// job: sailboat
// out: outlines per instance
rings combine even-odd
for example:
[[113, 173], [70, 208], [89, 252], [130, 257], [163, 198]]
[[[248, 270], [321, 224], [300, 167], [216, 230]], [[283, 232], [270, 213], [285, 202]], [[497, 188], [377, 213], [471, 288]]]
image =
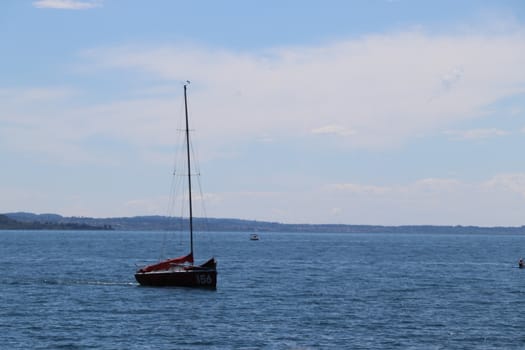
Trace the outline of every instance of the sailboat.
[[193, 234], [193, 220], [191, 170], [190, 141], [187, 95], [187, 84], [184, 84], [185, 129], [186, 143], [186, 153], [188, 185], [189, 223], [190, 252], [186, 255], [165, 260], [151, 265], [145, 266], [136, 271], [135, 278], [140, 285], [149, 286], [172, 286], [191, 287], [208, 288], [215, 289], [217, 281], [217, 272], [216, 268], [217, 264], [215, 258], [211, 258], [201, 265], [194, 265]]

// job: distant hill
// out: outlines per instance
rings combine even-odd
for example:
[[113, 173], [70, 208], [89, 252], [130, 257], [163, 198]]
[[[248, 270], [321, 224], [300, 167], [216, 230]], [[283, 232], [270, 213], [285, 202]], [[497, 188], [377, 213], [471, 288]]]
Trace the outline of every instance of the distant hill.
[[[460, 226], [405, 225], [401, 226], [359, 225], [325, 224], [285, 224], [273, 222], [224, 218], [194, 218], [194, 230], [233, 232], [303, 232], [350, 233], [472, 233], [485, 233], [489, 234], [514, 233], [525, 234], [525, 226], [515, 227], [494, 227]], [[8, 228], [15, 221], [25, 229], [40, 229], [45, 226], [45, 229], [107, 229], [141, 231], [181, 230], [189, 225], [187, 219], [173, 218], [162, 216], [146, 216], [103, 218], [77, 217], [65, 217], [55, 214], [37, 214], [22, 212], [8, 213], [0, 216], [0, 228]]]
[[60, 215], [55, 215], [52, 220], [30, 220], [30, 215], [27, 216], [27, 220], [19, 220], [8, 215], [4, 215], [0, 214], [0, 230], [4, 229], [5, 230], [112, 230], [111, 225], [99, 225], [101, 226], [91, 225], [80, 222], [59, 222]]

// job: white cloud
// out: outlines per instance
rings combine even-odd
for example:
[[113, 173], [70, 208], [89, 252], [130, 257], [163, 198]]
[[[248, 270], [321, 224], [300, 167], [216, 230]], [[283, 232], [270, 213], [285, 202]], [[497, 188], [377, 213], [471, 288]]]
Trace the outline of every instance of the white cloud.
[[462, 120], [485, 116], [489, 105], [505, 97], [524, 93], [525, 71], [521, 68], [525, 58], [525, 31], [521, 27], [509, 33], [494, 35], [472, 34], [439, 36], [416, 32], [373, 35], [311, 47], [276, 48], [261, 52], [238, 52], [183, 45], [156, 47], [143, 47], [133, 46], [95, 49], [84, 52], [87, 63], [110, 71], [117, 68], [141, 72], [168, 81], [181, 81], [189, 78], [194, 82], [190, 95], [193, 113], [201, 118], [199, 129], [230, 140], [241, 135], [255, 138], [259, 135], [329, 133], [349, 136], [339, 139], [349, 147], [370, 148], [387, 148], [404, 143], [416, 135], [437, 130]]
[[[37, 155], [40, 161], [49, 155], [68, 163], [119, 162], [112, 147], [93, 147], [88, 140], [98, 137], [133, 148], [124, 151], [142, 165], [145, 161], [171, 164], [173, 138], [177, 128], [173, 117], [182, 107], [178, 81], [190, 79], [190, 108], [192, 127], [216, 154], [234, 156], [245, 142], [263, 141], [276, 143], [284, 139], [303, 140], [321, 135], [337, 135], [336, 141], [349, 148], [386, 149], [400, 145], [419, 135], [454, 128], [457, 122], [486, 115], [498, 100], [524, 93], [525, 75], [525, 44], [523, 27], [495, 35], [474, 34], [433, 36], [420, 32], [410, 32], [368, 36], [311, 47], [276, 48], [262, 52], [239, 52], [178, 45], [159, 47], [136, 46], [92, 49], [83, 54], [85, 73], [96, 79], [98, 73], [110, 80], [115, 70], [128, 70], [137, 82], [145, 72], [148, 78], [139, 91], [129, 91], [128, 98], [95, 100], [96, 93], [84, 100], [89, 92], [86, 86], [13, 89], [0, 89], [0, 144], [2, 148]], [[342, 183], [296, 192], [273, 192], [213, 193], [209, 210], [211, 216], [229, 216], [291, 222], [330, 222], [334, 215], [343, 223], [398, 224], [519, 224], [525, 207], [522, 175], [497, 176], [484, 182], [470, 183], [449, 179], [427, 178], [412, 183], [394, 185]], [[57, 209], [79, 208], [77, 212], [56, 210], [64, 214], [106, 216], [157, 210], [165, 204], [158, 198], [116, 198], [103, 209], [92, 203], [65, 198]], [[470, 139], [503, 136], [509, 132], [498, 128], [447, 132], [453, 137]], [[51, 197], [39, 199], [40, 209], [27, 209], [37, 211], [55, 211], [49, 205]], [[287, 181], [281, 187], [295, 188], [295, 183]], [[309, 178], [301, 187], [314, 186]], [[178, 89], [178, 99], [174, 98], [171, 88]], [[157, 151], [166, 147], [166, 157]], [[81, 208], [91, 208], [92, 212], [82, 212]], [[159, 80], [151, 85], [152, 77]]]
[[350, 183], [325, 186], [321, 191], [317, 192], [317, 202], [322, 203], [329, 201], [330, 205], [325, 208], [317, 208], [311, 215], [318, 215], [316, 221], [320, 220], [322, 215], [328, 215], [331, 208], [338, 207], [338, 218], [344, 223], [388, 224], [399, 225], [403, 224], [476, 225], [492, 226], [505, 225], [523, 225], [525, 222], [521, 214], [525, 209], [525, 173], [515, 174], [498, 174], [487, 180], [476, 182], [461, 181], [451, 178], [430, 178], [418, 180], [411, 183], [382, 186], [367, 184], [354, 184]]
[[426, 178], [403, 184], [399, 183], [388, 185], [349, 183], [333, 184], [293, 192], [223, 193], [215, 193], [215, 200], [207, 203], [208, 213], [216, 217], [231, 217], [233, 212], [238, 217], [292, 223], [330, 223], [395, 225], [416, 224], [505, 226], [506, 225], [525, 225], [522, 214], [525, 209], [525, 174], [504, 174], [495, 176], [487, 180], [470, 182], [451, 178]]
[[393, 191], [393, 189], [388, 187], [381, 186], [365, 185], [350, 183], [346, 183], [342, 184], [335, 184], [327, 186], [328, 189], [336, 191], [340, 191], [348, 193], [358, 194], [373, 195], [382, 195]]
[[[173, 115], [181, 110], [180, 82], [188, 78], [194, 82], [190, 87], [190, 109], [193, 127], [217, 154], [223, 144], [231, 145], [246, 140], [273, 140], [281, 138], [327, 135], [339, 136], [336, 141], [349, 148], [386, 149], [399, 146], [415, 137], [448, 127], [459, 121], [486, 115], [489, 104], [509, 96], [524, 93], [525, 71], [521, 68], [525, 58], [524, 29], [516, 28], [509, 33], [494, 35], [463, 35], [435, 36], [419, 32], [409, 32], [368, 36], [310, 47], [277, 48], [259, 52], [237, 52], [182, 45], [140, 47], [136, 46], [91, 49], [82, 53], [85, 74], [110, 76], [115, 69], [123, 69], [148, 74], [148, 84], [141, 85], [141, 91], [130, 91], [127, 99], [90, 103], [88, 107], [74, 104], [83, 98], [74, 89], [61, 87], [0, 90], [0, 119], [16, 123], [2, 141], [11, 142], [12, 146], [66, 156], [68, 150], [75, 151], [77, 158], [105, 159], [74, 143], [94, 135], [101, 135], [133, 146], [147, 153], [147, 148], [167, 145], [173, 140]], [[505, 131], [498, 129], [478, 129], [463, 132], [449, 131], [453, 137], [470, 139], [505, 135]], [[179, 90], [178, 100], [174, 98], [173, 89]], [[151, 76], [161, 80], [151, 85]]]
[[335, 193], [352, 195], [365, 196], [369, 198], [377, 197], [376, 198], [382, 197], [401, 198], [415, 195], [428, 197], [430, 195], [441, 194], [454, 191], [463, 185], [457, 179], [429, 178], [424, 178], [416, 181], [407, 185], [402, 185], [382, 186], [352, 183], [334, 184], [326, 186], [325, 189], [328, 193]]
[[16, 151], [35, 155], [43, 160], [47, 158], [66, 163], [91, 163], [110, 164], [119, 160], [111, 153], [115, 151], [114, 147], [95, 148], [90, 141], [94, 138], [101, 138], [115, 146], [138, 148], [139, 155], [156, 162], [172, 163], [172, 153], [165, 159], [158, 151], [152, 154], [151, 149], [169, 145], [172, 152], [173, 135], [178, 132], [172, 113], [177, 107], [173, 101], [148, 97], [135, 101], [114, 101], [110, 103], [90, 106], [75, 106], [72, 100], [82, 94], [74, 89], [59, 87], [55, 88], [0, 89], [0, 126], [0, 145]]
[[[394, 225], [415, 224], [502, 226], [517, 226], [525, 224], [522, 214], [525, 210], [525, 173], [497, 174], [489, 179], [476, 182], [461, 181], [451, 178], [430, 178], [417, 180], [410, 183], [385, 185], [352, 183], [332, 184], [298, 191], [268, 192], [217, 192], [205, 194], [206, 210], [208, 217], [232, 217], [292, 223], [329, 223]], [[92, 195], [71, 194], [63, 191], [48, 192], [36, 189], [15, 189], [10, 186], [0, 188], [4, 200], [0, 204], [0, 212], [19, 210], [39, 212], [56, 212], [66, 215], [105, 217], [153, 214], [165, 215], [168, 211], [168, 196], [139, 197], [124, 199], [111, 196], [101, 203], [99, 192]], [[196, 196], [196, 216], [202, 216], [199, 196]], [[175, 215], [181, 214], [176, 210]]]
[[351, 136], [356, 134], [356, 131], [347, 128], [342, 126], [336, 125], [328, 125], [326, 126], [314, 129], [311, 131], [313, 134], [330, 135], [334, 135], [346, 137], [347, 136]]
[[491, 179], [485, 182], [483, 185], [489, 188], [508, 191], [525, 197], [525, 174], [519, 173], [514, 173], [512, 174], [500, 174], [495, 176]]
[[448, 90], [452, 88], [455, 84], [457, 84], [462, 77], [463, 75], [463, 71], [462, 67], [456, 67], [442, 77], [442, 84], [445, 89]]
[[33, 6], [37, 8], [63, 9], [66, 10], [83, 10], [95, 8], [101, 6], [101, 1], [90, 1], [68, 0], [40, 0], [33, 2]]

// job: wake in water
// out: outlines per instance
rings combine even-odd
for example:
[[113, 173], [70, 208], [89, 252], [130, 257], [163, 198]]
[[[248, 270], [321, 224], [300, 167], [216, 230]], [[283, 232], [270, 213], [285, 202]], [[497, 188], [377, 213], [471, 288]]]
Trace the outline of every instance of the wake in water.
[[0, 284], [11, 285], [36, 285], [40, 284], [53, 285], [88, 285], [111, 286], [138, 286], [138, 283], [132, 282], [106, 281], [83, 280], [65, 279], [26, 279], [22, 280], [18, 279], [11, 279], [9, 280], [5, 280], [0, 282]]
[[42, 281], [44, 284], [61, 285], [90, 285], [113, 286], [136, 286], [139, 284], [132, 282], [121, 282], [103, 281], [81, 280], [68, 280], [60, 279], [54, 280], [46, 279]]

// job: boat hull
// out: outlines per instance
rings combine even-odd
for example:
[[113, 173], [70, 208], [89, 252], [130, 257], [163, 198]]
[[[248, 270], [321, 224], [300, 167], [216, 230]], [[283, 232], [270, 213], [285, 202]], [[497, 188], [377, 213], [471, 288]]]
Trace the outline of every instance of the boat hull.
[[201, 288], [216, 289], [217, 277], [217, 270], [190, 270], [188, 271], [166, 271], [144, 272], [137, 272], [135, 275], [136, 280], [140, 285], [147, 286], [168, 287], [172, 286], [183, 287], [190, 287]]

